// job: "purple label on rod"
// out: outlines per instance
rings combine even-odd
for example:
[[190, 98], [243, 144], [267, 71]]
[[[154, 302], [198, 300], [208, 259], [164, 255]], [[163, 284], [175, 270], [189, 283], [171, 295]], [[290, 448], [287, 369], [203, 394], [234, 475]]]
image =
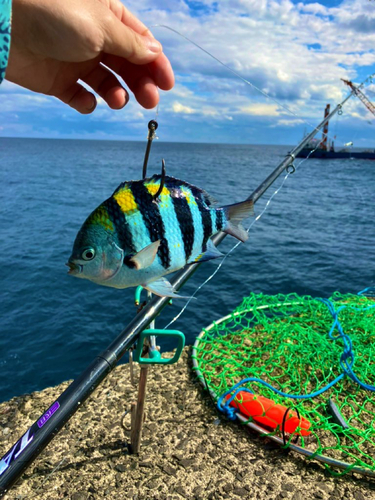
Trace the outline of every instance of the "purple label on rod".
[[60, 405], [58, 401], [56, 401], [45, 413], [38, 421], [37, 424], [39, 428], [42, 428], [44, 425], [51, 417], [60, 407]]

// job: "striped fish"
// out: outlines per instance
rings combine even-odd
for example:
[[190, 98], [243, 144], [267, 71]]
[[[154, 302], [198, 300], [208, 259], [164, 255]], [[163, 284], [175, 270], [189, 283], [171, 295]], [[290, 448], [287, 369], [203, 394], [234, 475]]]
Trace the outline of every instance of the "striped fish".
[[210, 238], [219, 231], [223, 231], [243, 241], [248, 238], [248, 234], [240, 224], [242, 219], [250, 215], [253, 209], [253, 202], [248, 200], [241, 203], [216, 208], [213, 198], [205, 191], [179, 179], [165, 175], [162, 192], [155, 198], [160, 188], [161, 176], [156, 175], [148, 179], [122, 183], [111, 196], [90, 214], [78, 233], [68, 262], [69, 274], [106, 286], [121, 288], [141, 285], [157, 295], [171, 297], [177, 297], [174, 289], [164, 276], [180, 269], [187, 264], [209, 260], [222, 256]]

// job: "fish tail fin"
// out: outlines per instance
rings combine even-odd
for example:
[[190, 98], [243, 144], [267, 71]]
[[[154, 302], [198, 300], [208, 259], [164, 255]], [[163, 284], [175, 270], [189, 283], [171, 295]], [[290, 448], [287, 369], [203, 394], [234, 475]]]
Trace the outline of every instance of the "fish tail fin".
[[238, 203], [222, 207], [224, 211], [227, 220], [227, 224], [223, 229], [224, 232], [233, 236], [244, 243], [248, 238], [248, 234], [244, 227], [241, 224], [242, 220], [254, 214], [254, 202], [251, 200], [245, 200], [245, 201]]

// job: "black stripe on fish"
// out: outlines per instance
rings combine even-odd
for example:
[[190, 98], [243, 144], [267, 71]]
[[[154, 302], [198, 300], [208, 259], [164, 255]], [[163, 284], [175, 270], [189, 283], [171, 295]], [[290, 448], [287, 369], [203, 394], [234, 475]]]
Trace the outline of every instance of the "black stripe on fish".
[[109, 218], [113, 224], [116, 230], [118, 239], [119, 247], [127, 251], [134, 252], [135, 254], [136, 250], [133, 241], [132, 233], [129, 225], [127, 221], [126, 217], [116, 200], [112, 197], [107, 199], [103, 204], [107, 210]]
[[181, 231], [186, 261], [188, 261], [192, 253], [194, 243], [195, 233], [193, 219], [189, 205], [185, 196], [183, 196], [180, 188], [176, 186], [175, 182], [172, 183], [168, 180], [165, 184], [171, 195], [172, 202], [179, 225]]
[[204, 231], [202, 249], [204, 253], [207, 249], [207, 242], [213, 233], [212, 225], [212, 221], [211, 217], [210, 210], [204, 206], [201, 202], [198, 202], [197, 204], [202, 217], [203, 233]]
[[223, 229], [223, 210], [221, 209], [217, 209], [216, 212], [216, 227], [217, 231], [219, 231]]
[[141, 214], [146, 227], [148, 231], [151, 242], [154, 242], [160, 239], [161, 243], [157, 252], [162, 264], [165, 269], [169, 268], [171, 264], [171, 259], [168, 242], [165, 236], [165, 226], [157, 203], [153, 201], [153, 197], [145, 186], [143, 181], [138, 181], [131, 183], [130, 187], [136, 203]]

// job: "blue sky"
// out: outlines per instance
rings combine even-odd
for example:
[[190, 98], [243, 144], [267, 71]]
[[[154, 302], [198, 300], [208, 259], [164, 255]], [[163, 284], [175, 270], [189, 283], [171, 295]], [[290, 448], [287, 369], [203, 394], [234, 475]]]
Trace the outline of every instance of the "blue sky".
[[[147, 24], [162, 43], [176, 73], [176, 86], [171, 92], [162, 92], [158, 111], [159, 139], [165, 141], [271, 144], [295, 144], [310, 128], [321, 120], [326, 103], [337, 104], [348, 92], [340, 79], [345, 78], [359, 83], [375, 71], [375, 0], [328, 0], [319, 2], [290, 0], [129, 0], [125, 5]], [[32, 93], [5, 81], [0, 87], [0, 137], [28, 137], [139, 140], [145, 140], [148, 120], [156, 118], [156, 110], [145, 111], [132, 99], [122, 111], [112, 111], [101, 100], [93, 115], [82, 116], [53, 98]], [[375, 118], [357, 98], [352, 98], [345, 107], [343, 115], [330, 123], [330, 134], [338, 146], [350, 141], [359, 147], [375, 147]], [[171, 31], [155, 25], [166, 25], [178, 31], [203, 47], [260, 89], [262, 93], [247, 85], [197, 48]], [[375, 102], [375, 84], [370, 83], [363, 91]]]

